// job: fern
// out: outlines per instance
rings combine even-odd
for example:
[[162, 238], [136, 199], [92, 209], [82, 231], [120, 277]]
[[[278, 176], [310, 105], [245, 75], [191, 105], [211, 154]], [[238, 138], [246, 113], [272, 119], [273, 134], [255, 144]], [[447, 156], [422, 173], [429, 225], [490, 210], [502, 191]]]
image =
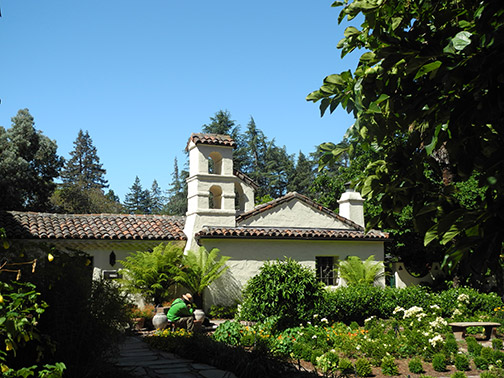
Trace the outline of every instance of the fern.
[[339, 275], [346, 281], [347, 285], [356, 285], [361, 284], [372, 285], [380, 280], [384, 275], [384, 271], [383, 264], [379, 262], [378, 263], [374, 261], [374, 255], [370, 255], [364, 262], [358, 256], [350, 256], [339, 264]]
[[190, 250], [183, 256], [183, 267], [178, 273], [175, 279], [180, 283], [194, 295], [196, 304], [200, 307], [202, 307], [204, 289], [206, 288], [221, 276], [228, 268], [226, 264], [230, 257], [221, 256], [219, 260], [219, 250], [215, 248], [209, 252], [202, 246], [197, 253]]

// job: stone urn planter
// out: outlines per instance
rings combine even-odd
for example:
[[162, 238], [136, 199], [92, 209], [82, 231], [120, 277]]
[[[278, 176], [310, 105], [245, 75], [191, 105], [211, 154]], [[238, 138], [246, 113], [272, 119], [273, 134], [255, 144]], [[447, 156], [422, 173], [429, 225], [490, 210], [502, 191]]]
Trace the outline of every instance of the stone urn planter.
[[164, 308], [161, 307], [157, 309], [156, 313], [152, 319], [152, 323], [155, 329], [163, 329], [167, 327], [168, 321], [167, 317], [164, 311]]
[[203, 321], [205, 317], [205, 312], [201, 309], [198, 309], [194, 310], [194, 316], [196, 321]]

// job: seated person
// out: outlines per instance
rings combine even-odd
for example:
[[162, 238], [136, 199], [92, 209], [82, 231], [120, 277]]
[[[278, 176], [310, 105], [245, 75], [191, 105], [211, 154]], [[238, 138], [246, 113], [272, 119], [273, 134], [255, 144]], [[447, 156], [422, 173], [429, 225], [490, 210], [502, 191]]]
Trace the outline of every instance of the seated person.
[[182, 297], [174, 300], [167, 314], [168, 321], [173, 323], [179, 328], [184, 328], [191, 333], [194, 329], [194, 318], [192, 306], [193, 300], [192, 295], [189, 293], [182, 295]]

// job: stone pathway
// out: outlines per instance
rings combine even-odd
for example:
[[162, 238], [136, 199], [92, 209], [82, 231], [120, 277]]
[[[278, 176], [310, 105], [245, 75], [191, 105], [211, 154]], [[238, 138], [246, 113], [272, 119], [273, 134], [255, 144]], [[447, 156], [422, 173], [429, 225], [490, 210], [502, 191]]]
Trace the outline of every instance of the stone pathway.
[[213, 378], [237, 378], [233, 373], [220, 370], [212, 366], [184, 359], [174, 354], [153, 350], [138, 336], [127, 336], [119, 348], [119, 353], [114, 362], [116, 366], [129, 370], [135, 375], [139, 377], [160, 378], [192, 378], [196, 377]]

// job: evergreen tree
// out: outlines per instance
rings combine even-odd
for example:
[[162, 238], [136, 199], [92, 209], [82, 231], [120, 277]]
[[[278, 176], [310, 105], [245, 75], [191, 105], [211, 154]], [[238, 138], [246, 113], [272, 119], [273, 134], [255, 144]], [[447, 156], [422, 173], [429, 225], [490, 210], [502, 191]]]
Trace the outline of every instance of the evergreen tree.
[[157, 180], [154, 180], [152, 184], [149, 197], [150, 201], [150, 210], [152, 214], [161, 214], [161, 211], [162, 212], [166, 202], [166, 198], [163, 194], [161, 189], [157, 182]]
[[314, 162], [307, 159], [305, 155], [300, 151], [298, 157], [297, 163], [287, 186], [287, 190], [290, 192], [294, 191], [304, 195], [308, 195], [310, 186], [313, 181], [314, 177]]
[[133, 184], [130, 188], [130, 192], [126, 194], [124, 205], [128, 213], [135, 214], [151, 214], [150, 203], [150, 194], [148, 190], [144, 190], [137, 175]]
[[229, 135], [236, 143], [236, 147], [233, 154], [233, 167], [238, 170], [243, 170], [247, 160], [246, 149], [244, 144], [243, 137], [240, 132], [240, 126], [236, 124], [234, 120], [231, 119], [231, 115], [229, 111], [220, 110], [212, 117], [210, 117], [211, 123], [202, 125], [202, 131], [205, 133], [225, 135]]
[[82, 189], [95, 188], [104, 188], [108, 187], [107, 182], [104, 178], [106, 170], [102, 168], [102, 164], [100, 164], [100, 160], [97, 154], [97, 150], [93, 143], [88, 131], [84, 132], [80, 130], [77, 138], [74, 142], [74, 150], [70, 152], [71, 158], [66, 161], [64, 169], [61, 176], [64, 183], [69, 184], [78, 184]]
[[165, 207], [163, 212], [170, 215], [185, 215], [187, 208], [187, 185], [185, 180], [188, 176], [188, 172], [185, 170], [179, 173], [177, 157], [174, 160], [174, 170], [172, 174], [172, 181], [168, 190], [168, 201]]
[[0, 209], [11, 210], [49, 211], [51, 207], [49, 199], [56, 186], [53, 180], [59, 175], [59, 171], [63, 163], [62, 158], [57, 155], [57, 147], [56, 142], [51, 140], [35, 129], [34, 124], [34, 119], [26, 108], [18, 111], [17, 115], [11, 119], [12, 127], [7, 130], [0, 126]]

